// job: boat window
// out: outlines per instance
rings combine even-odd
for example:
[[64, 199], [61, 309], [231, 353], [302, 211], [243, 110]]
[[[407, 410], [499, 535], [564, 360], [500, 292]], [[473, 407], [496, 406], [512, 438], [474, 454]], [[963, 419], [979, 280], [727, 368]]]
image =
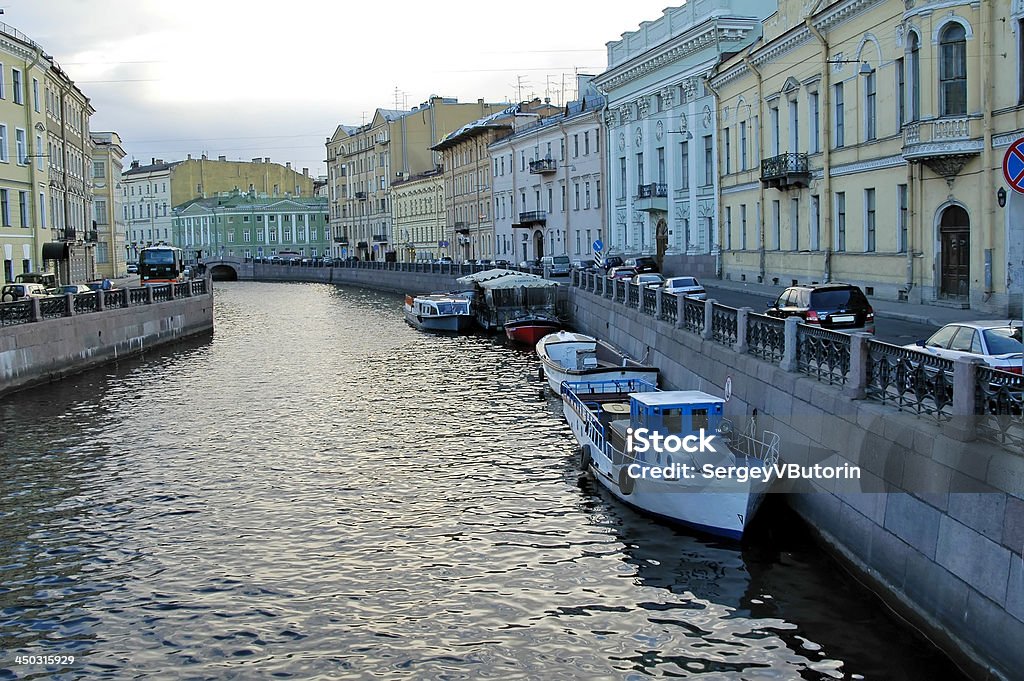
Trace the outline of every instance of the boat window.
[[708, 409], [704, 408], [696, 408], [691, 411], [693, 431], [698, 431], [701, 429], [708, 429], [709, 422], [708, 415]]
[[666, 433], [671, 434], [682, 433], [682, 408], [666, 408], [663, 413], [663, 426]]

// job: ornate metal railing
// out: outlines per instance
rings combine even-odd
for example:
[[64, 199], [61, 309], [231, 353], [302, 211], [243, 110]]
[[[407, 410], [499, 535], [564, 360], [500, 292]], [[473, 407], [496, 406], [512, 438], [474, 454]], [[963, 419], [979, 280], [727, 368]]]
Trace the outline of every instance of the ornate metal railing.
[[636, 198], [641, 199], [648, 198], [663, 197], [667, 197], [667, 185], [663, 183], [651, 183], [651, 184], [638, 185]]
[[663, 292], [662, 297], [662, 305], [661, 318], [673, 325], [677, 322], [678, 316], [678, 305], [676, 293]]
[[629, 282], [625, 282], [626, 286], [626, 292], [627, 296], [626, 303], [629, 307], [637, 308], [639, 304], [640, 287]]
[[146, 304], [147, 300], [147, 292], [145, 288], [133, 288], [128, 290], [128, 299], [129, 305], [135, 305]]
[[717, 342], [730, 346], [734, 345], [737, 340], [737, 309], [714, 303], [712, 310], [712, 338]]
[[684, 317], [683, 322], [684, 328], [696, 334], [703, 334], [705, 323], [705, 302], [689, 297], [684, 297], [683, 310]]
[[27, 323], [31, 321], [32, 313], [32, 309], [31, 300], [25, 299], [19, 301], [4, 303], [0, 303], [0, 326]]
[[162, 302], [170, 300], [171, 290], [171, 284], [164, 284], [162, 285], [156, 285], [152, 286], [153, 302]]
[[76, 294], [72, 297], [74, 313], [76, 314], [94, 312], [98, 311], [98, 295], [95, 291], [90, 293], [82, 293]]
[[846, 334], [803, 324], [799, 324], [797, 331], [797, 342], [796, 357], [799, 371], [831, 384], [846, 384], [850, 366], [850, 337]]
[[105, 308], [127, 307], [127, 290], [123, 289], [105, 291]]
[[654, 316], [657, 310], [657, 293], [655, 289], [647, 287], [641, 289], [643, 298], [642, 303], [642, 311], [646, 314]]
[[203, 279], [194, 280], [190, 282], [192, 287], [191, 291], [193, 295], [202, 295], [207, 293], [207, 281], [204, 277]]
[[616, 282], [606, 278], [603, 285], [604, 297], [609, 299], [612, 298], [616, 289]]
[[615, 284], [614, 291], [614, 299], [621, 301], [625, 301], [627, 286], [628, 282], [618, 279], [614, 280]]
[[1006, 446], [1010, 446], [1019, 452], [1024, 450], [1024, 376], [979, 365], [975, 370], [975, 385], [976, 389], [975, 408], [979, 415], [977, 426], [977, 437]]
[[787, 174], [796, 173], [808, 173], [808, 153], [783, 153], [776, 156], [762, 160], [761, 176], [767, 179], [783, 177]]
[[174, 294], [175, 298], [185, 297], [190, 294], [190, 282], [183, 282], [179, 283], [173, 284], [174, 290]]
[[953, 360], [936, 357], [932, 355], [878, 341], [869, 341], [866, 394], [866, 398], [886, 403], [894, 403], [898, 409], [932, 416], [939, 420], [949, 419], [953, 395]]
[[49, 296], [51, 297], [40, 298], [40, 311], [41, 317], [45, 319], [52, 318], [59, 318], [67, 315], [67, 301], [66, 296]]
[[751, 312], [747, 317], [747, 324], [746, 333], [748, 352], [769, 361], [774, 362], [781, 360], [784, 354], [785, 338], [784, 328], [786, 324], [783, 320]]

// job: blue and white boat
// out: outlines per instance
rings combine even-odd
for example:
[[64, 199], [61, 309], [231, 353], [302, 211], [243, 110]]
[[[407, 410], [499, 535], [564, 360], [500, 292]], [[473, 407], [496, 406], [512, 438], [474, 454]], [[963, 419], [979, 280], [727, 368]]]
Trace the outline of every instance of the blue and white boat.
[[474, 318], [471, 311], [471, 301], [469, 297], [456, 294], [432, 294], [420, 296], [406, 296], [405, 315], [408, 322], [417, 329], [428, 331], [459, 333], [470, 330], [474, 324]]
[[561, 386], [564, 414], [578, 442], [581, 469], [589, 472], [618, 499], [642, 511], [708, 534], [739, 540], [770, 486], [772, 468], [778, 463], [779, 436], [766, 430], [760, 440], [752, 433], [733, 433], [729, 422], [722, 418], [724, 399], [699, 391], [662, 391], [643, 380], [565, 382]]

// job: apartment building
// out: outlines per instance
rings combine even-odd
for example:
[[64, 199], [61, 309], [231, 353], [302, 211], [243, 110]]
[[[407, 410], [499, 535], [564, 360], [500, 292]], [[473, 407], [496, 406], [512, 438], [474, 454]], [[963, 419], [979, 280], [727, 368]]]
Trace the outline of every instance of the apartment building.
[[451, 247], [445, 231], [446, 220], [443, 173], [439, 169], [394, 182], [392, 186], [394, 221], [394, 231], [398, 261], [405, 262], [428, 261], [451, 255]]
[[453, 98], [433, 97], [410, 110], [377, 109], [370, 122], [357, 127], [339, 126], [327, 141], [327, 160], [331, 201], [332, 228], [335, 256], [354, 255], [364, 260], [383, 259], [388, 252], [397, 253], [396, 238], [393, 233], [393, 198], [390, 191], [394, 182], [435, 170], [440, 164], [440, 155], [432, 148], [444, 135], [470, 121], [505, 108], [507, 104], [485, 103], [482, 99], [474, 103], [460, 103]]
[[764, 21], [764, 41], [723, 62], [710, 82], [720, 95], [719, 135], [729, 134], [734, 143], [720, 148], [724, 277], [783, 284], [841, 280], [862, 285], [871, 297], [969, 307], [985, 312], [1020, 315], [1024, 287], [1024, 199], [1001, 179], [1001, 161], [1007, 146], [1024, 135], [1024, 23], [1024, 5], [1003, 0], [982, 3], [919, 0], [911, 3], [894, 0], [819, 2], [806, 14], [804, 2], [781, 0], [778, 11]]
[[91, 132], [90, 136], [93, 147], [92, 156], [91, 178], [93, 197], [93, 228], [96, 234], [95, 249], [96, 273], [98, 277], [115, 277], [125, 274], [129, 254], [126, 249], [126, 238], [127, 226], [123, 218], [121, 177], [123, 169], [123, 160], [126, 155], [119, 135], [115, 132]]
[[591, 77], [582, 75], [577, 78], [580, 97], [553, 115], [522, 125], [512, 134], [490, 144], [488, 150], [493, 188], [492, 212], [495, 231], [494, 257], [515, 262], [538, 259], [546, 255], [565, 255], [582, 260], [592, 256], [592, 242], [604, 238], [606, 225], [603, 190], [604, 151], [602, 111], [605, 99], [590, 85]]
[[662, 16], [608, 44], [608, 69], [592, 81], [607, 97], [606, 123], [607, 177], [611, 199], [606, 203], [608, 227], [607, 247], [612, 253], [717, 254], [718, 168], [716, 150], [737, 142], [718, 138], [718, 112], [714, 91], [707, 86], [706, 78], [723, 56], [748, 46], [761, 35], [761, 20], [775, 9], [775, 1], [747, 0], [708, 0], [665, 9]]

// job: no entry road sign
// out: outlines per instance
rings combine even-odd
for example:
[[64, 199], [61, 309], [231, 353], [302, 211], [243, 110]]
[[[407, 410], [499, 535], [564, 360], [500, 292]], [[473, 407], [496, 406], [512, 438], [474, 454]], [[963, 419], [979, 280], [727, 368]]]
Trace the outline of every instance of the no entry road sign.
[[1019, 193], [1024, 193], [1024, 137], [1012, 143], [1004, 155], [1003, 164], [1003, 171], [1004, 177], [1009, 186], [1015, 191]]

